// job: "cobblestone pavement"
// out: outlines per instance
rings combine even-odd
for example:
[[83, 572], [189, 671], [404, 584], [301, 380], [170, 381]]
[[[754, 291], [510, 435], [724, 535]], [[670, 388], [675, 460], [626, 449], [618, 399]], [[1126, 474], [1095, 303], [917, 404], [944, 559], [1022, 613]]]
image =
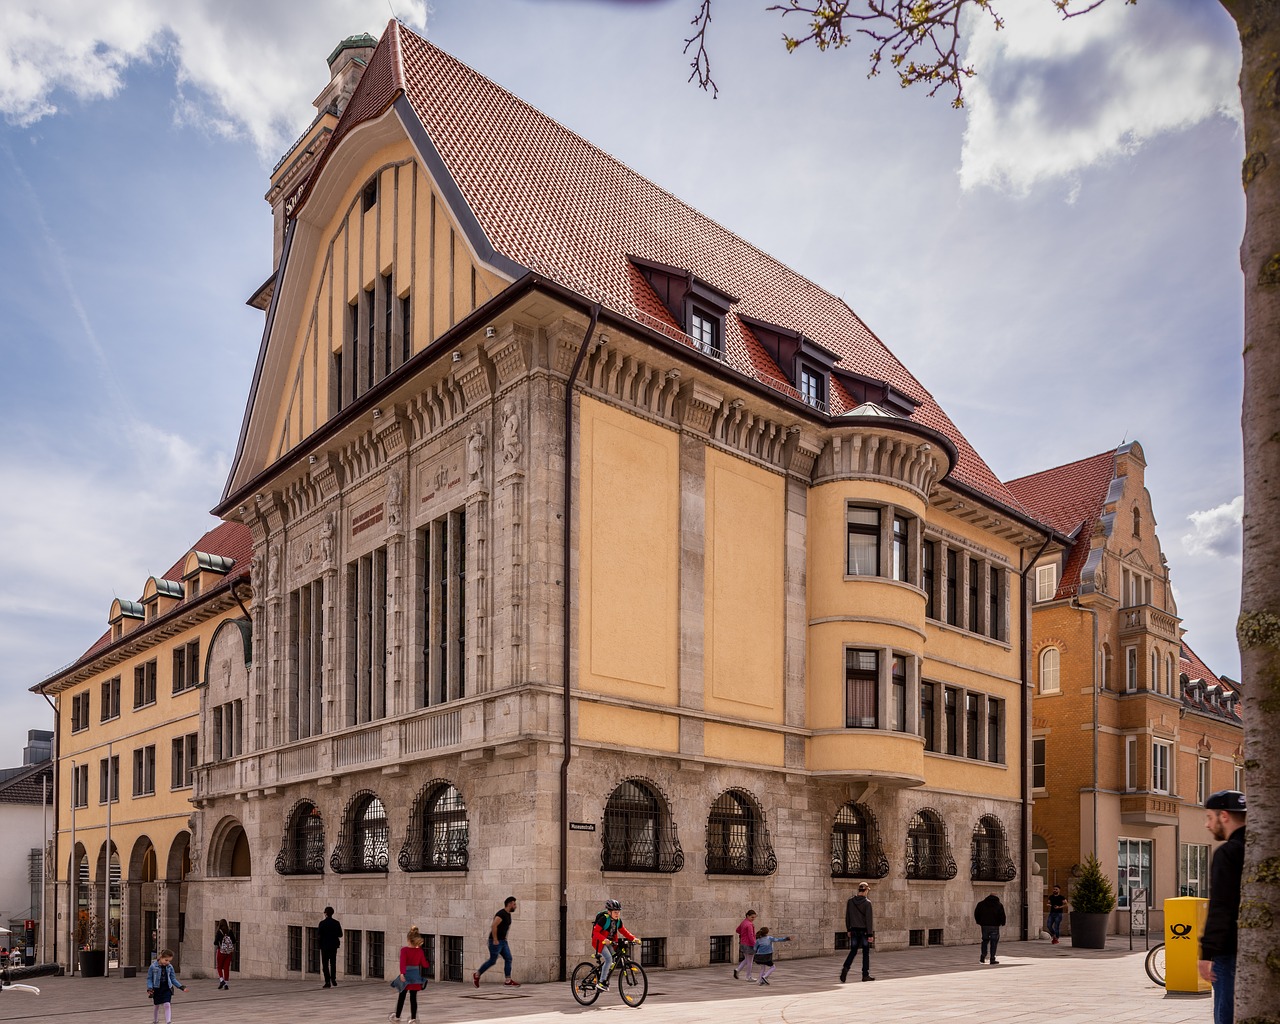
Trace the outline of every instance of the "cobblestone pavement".
[[[732, 978], [731, 965], [676, 971], [651, 970], [648, 1000], [637, 1010], [623, 1005], [616, 991], [608, 991], [590, 1009], [576, 1005], [566, 983], [524, 984], [518, 989], [502, 987], [500, 971], [491, 971], [479, 991], [469, 983], [433, 983], [420, 995], [419, 1014], [423, 1024], [509, 1020], [524, 1024], [563, 1024], [564, 1016], [605, 1015], [605, 1021], [623, 1024], [634, 1015], [648, 1024], [698, 1024], [731, 1020], [738, 1024], [801, 1024], [857, 1020], [859, 1024], [969, 1022], [987, 1024], [1208, 1023], [1212, 1016], [1209, 996], [1174, 996], [1151, 984], [1143, 969], [1143, 950], [1128, 952], [1127, 941], [1112, 937], [1113, 950], [1089, 951], [1043, 942], [1002, 942], [998, 966], [978, 964], [978, 946], [950, 946], [875, 953], [872, 965], [875, 983], [839, 982], [840, 958], [782, 959], [767, 988]], [[323, 991], [318, 980], [234, 980], [229, 992], [219, 992], [212, 980], [188, 980], [189, 992], [177, 993], [172, 1007], [174, 1024], [260, 1024], [302, 1021], [378, 1024], [394, 1009], [395, 993], [386, 982], [348, 981]], [[40, 996], [6, 991], [0, 998], [0, 1021], [138, 1024], [153, 1020], [143, 978], [39, 978]]]

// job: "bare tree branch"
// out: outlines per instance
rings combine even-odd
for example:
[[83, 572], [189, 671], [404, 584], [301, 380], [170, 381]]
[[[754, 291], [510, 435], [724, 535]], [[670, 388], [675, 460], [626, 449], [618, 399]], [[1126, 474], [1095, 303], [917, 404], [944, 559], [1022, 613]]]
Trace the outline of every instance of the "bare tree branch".
[[687, 54], [691, 46], [696, 42], [697, 46], [691, 66], [691, 72], [687, 81], [697, 80], [697, 84], [704, 90], [710, 89], [714, 98], [718, 97], [718, 87], [711, 76], [709, 58], [706, 46], [706, 32], [710, 24], [712, 0], [701, 0], [700, 8], [690, 24], [696, 28], [692, 36], [684, 40], [683, 52]]

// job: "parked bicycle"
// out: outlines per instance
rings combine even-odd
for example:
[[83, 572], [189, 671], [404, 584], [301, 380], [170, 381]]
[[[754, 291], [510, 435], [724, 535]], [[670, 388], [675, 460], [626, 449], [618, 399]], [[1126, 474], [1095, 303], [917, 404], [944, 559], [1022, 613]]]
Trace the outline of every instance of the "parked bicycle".
[[17, 967], [0, 969], [0, 993], [17, 992], [39, 995], [40, 991], [39, 987], [22, 983], [29, 979], [57, 974], [61, 968], [56, 964], [38, 964], [27, 967]]
[[[646, 973], [640, 963], [632, 958], [632, 943], [624, 939], [618, 939], [614, 958], [614, 967], [611, 977], [616, 980], [616, 985], [623, 1002], [632, 1007], [639, 1007], [646, 997], [648, 985]], [[600, 995], [600, 990], [597, 986], [602, 966], [602, 956], [596, 952], [592, 959], [578, 963], [571, 976], [571, 989], [576, 1002], [587, 1007], [594, 1003]]]
[[1152, 981], [1161, 987], [1165, 987], [1165, 943], [1160, 943], [1149, 950], [1145, 959], [1145, 970]]

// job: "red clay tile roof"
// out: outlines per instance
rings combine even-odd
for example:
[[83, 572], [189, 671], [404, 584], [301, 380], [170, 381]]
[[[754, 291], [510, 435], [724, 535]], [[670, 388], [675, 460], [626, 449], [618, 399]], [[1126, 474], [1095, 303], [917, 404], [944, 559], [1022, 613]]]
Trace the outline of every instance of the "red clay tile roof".
[[[911, 419], [949, 436], [959, 452], [952, 479], [1016, 511], [1023, 510], [922, 385], [842, 300], [816, 285], [395, 21], [386, 30], [322, 160], [334, 152], [343, 137], [362, 121], [385, 111], [402, 89], [492, 246], [509, 259], [617, 312], [685, 340], [628, 259], [631, 255], [685, 269], [714, 287], [740, 297], [726, 323], [726, 356], [732, 368], [753, 377], [785, 378], [733, 313], [740, 313], [795, 330], [840, 355], [840, 366], [889, 383], [919, 404]], [[832, 387], [833, 413], [845, 412], [843, 389]]]
[[1079, 528], [1079, 533], [1065, 561], [1056, 598], [1062, 599], [1076, 594], [1081, 572], [1087, 559], [1094, 527], [1101, 513], [1110, 482], [1114, 478], [1116, 453], [1114, 449], [1081, 460], [1009, 481], [1005, 485], [1032, 516], [1064, 535], [1072, 535]]
[[[1190, 681], [1202, 680], [1209, 685], [1216, 684], [1222, 688], [1223, 693], [1239, 693], [1238, 687], [1225, 679], [1216, 675], [1183, 640], [1181, 647], [1180, 666], [1180, 674], [1187, 676]], [[1240, 723], [1242, 719], [1242, 700], [1236, 700], [1234, 710], [1230, 711], [1220, 703], [1215, 704], [1209, 700], [1206, 692], [1193, 696], [1183, 691], [1181, 697], [1183, 704], [1202, 713], [1221, 718], [1232, 723]]]

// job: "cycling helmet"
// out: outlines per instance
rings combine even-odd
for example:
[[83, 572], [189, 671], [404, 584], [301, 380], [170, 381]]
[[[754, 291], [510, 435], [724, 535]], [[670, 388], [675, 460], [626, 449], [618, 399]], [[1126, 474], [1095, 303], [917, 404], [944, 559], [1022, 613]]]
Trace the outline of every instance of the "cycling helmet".
[[615, 910], [620, 911], [622, 907], [621, 903], [615, 899], [609, 899], [605, 901], [605, 906], [606, 910], [613, 911]]

